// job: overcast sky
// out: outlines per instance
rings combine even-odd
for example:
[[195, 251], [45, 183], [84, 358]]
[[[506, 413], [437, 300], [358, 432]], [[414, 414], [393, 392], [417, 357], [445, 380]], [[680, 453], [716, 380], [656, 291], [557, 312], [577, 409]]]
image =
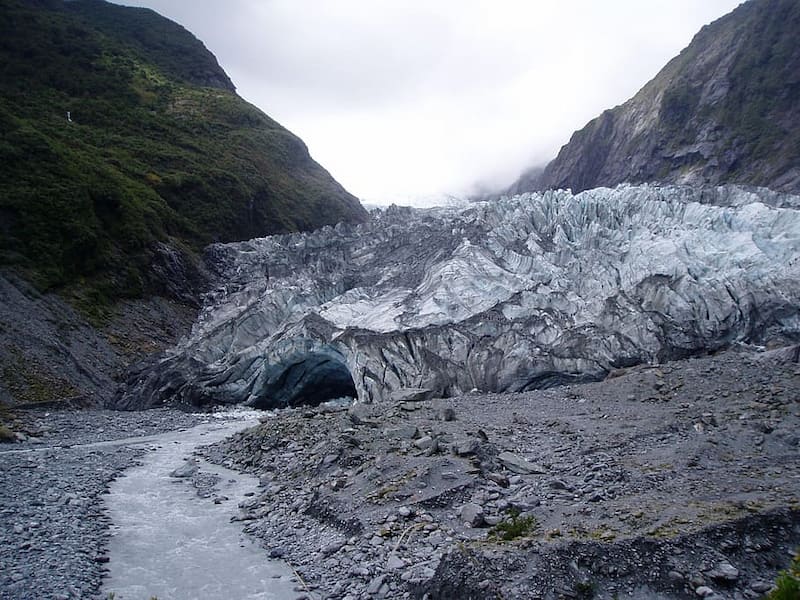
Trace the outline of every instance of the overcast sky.
[[577, 128], [604, 110], [626, 101], [687, 44], [699, 28], [735, 8], [740, 0], [118, 0], [122, 4], [150, 7], [185, 26], [203, 41], [231, 77], [240, 94], [305, 140], [313, 157], [351, 192], [370, 203], [424, 203], [445, 194], [465, 194], [477, 183], [492, 185], [509, 184], [528, 166], [549, 161]]

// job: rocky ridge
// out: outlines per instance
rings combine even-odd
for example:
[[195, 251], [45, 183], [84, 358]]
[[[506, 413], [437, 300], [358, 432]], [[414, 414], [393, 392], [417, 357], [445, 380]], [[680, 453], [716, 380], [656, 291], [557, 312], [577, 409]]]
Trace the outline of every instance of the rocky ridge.
[[258, 407], [313, 404], [341, 395], [357, 396], [361, 402], [456, 396], [471, 391], [516, 392], [571, 382], [601, 379], [617, 367], [664, 361], [721, 348], [736, 342], [781, 344], [798, 337], [800, 294], [800, 198], [767, 191], [728, 187], [697, 189], [683, 187], [623, 186], [582, 192], [550, 191], [464, 207], [421, 210], [395, 208], [374, 212], [369, 223], [209, 247], [205, 261], [224, 283], [209, 294], [191, 335], [157, 363], [132, 375], [114, 407], [133, 409], [175, 401], [194, 405], [245, 403]]
[[259, 475], [264, 490], [244, 507], [245, 531], [261, 539], [269, 555], [288, 559], [303, 580], [304, 597], [354, 600], [358, 598], [533, 598], [760, 599], [800, 544], [798, 434], [798, 347], [766, 352], [746, 347], [713, 356], [621, 370], [602, 382], [515, 394], [471, 394], [456, 398], [345, 407], [336, 404], [284, 410], [264, 416], [262, 425], [203, 451], [206, 458]]
[[576, 133], [541, 173], [531, 169], [509, 188], [510, 193], [552, 188], [570, 188], [575, 191], [623, 183], [655, 182], [693, 185], [731, 183], [757, 185], [794, 193], [800, 191], [800, 143], [798, 123], [800, 116], [800, 44], [795, 33], [800, 23], [800, 4], [792, 0], [750, 0], [720, 19], [704, 27], [685, 48], [630, 100], [601, 114]]

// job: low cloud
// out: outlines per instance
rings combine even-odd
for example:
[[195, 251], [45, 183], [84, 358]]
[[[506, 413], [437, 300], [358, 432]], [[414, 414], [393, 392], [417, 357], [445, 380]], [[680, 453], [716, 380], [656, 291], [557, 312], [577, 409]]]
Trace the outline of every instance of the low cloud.
[[626, 100], [687, 44], [698, 28], [736, 7], [738, 0], [669, 0], [597, 2], [593, 0], [436, 0], [227, 0], [141, 0], [130, 4], [150, 7], [189, 28], [215, 53], [243, 96], [303, 138], [316, 158], [354, 194], [373, 202], [407, 202], [448, 193], [464, 194], [477, 182], [492, 185], [510, 183], [525, 167], [551, 159], [573, 131], [603, 110]]

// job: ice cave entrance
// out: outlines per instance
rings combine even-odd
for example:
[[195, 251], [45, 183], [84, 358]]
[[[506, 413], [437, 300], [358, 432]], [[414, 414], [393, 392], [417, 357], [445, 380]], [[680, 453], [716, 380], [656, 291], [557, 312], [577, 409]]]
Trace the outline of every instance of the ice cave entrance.
[[316, 406], [326, 401], [345, 397], [356, 398], [357, 394], [355, 385], [344, 358], [336, 351], [322, 351], [302, 355], [278, 366], [274, 376], [270, 378], [255, 401], [250, 404], [257, 408], [269, 408], [306, 405]]

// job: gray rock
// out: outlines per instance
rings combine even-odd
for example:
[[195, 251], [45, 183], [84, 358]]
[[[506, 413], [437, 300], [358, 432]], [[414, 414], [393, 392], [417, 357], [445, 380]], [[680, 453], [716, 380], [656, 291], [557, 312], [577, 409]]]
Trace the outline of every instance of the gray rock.
[[322, 547], [320, 551], [325, 557], [330, 556], [336, 553], [344, 546], [346, 542], [341, 540], [332, 542]]
[[714, 590], [707, 586], [700, 586], [695, 589], [695, 593], [699, 596], [703, 598], [708, 597], [714, 594]]
[[406, 439], [410, 440], [416, 438], [419, 434], [418, 428], [414, 425], [408, 424], [400, 427], [388, 430], [387, 433], [389, 435], [401, 439]]
[[459, 456], [464, 456], [473, 455], [477, 453], [480, 447], [480, 445], [478, 441], [474, 439], [466, 439], [453, 444], [452, 448], [454, 453]]
[[181, 466], [171, 472], [169, 476], [176, 478], [189, 478], [193, 476], [199, 472], [199, 467], [195, 459], [189, 459]]
[[440, 410], [438, 415], [440, 420], [447, 422], [451, 422], [456, 419], [456, 415], [455, 410], [451, 407], [447, 407]]
[[570, 487], [562, 480], [555, 479], [548, 482], [548, 486], [552, 489], [559, 490], [570, 490]]
[[547, 469], [539, 465], [532, 463], [521, 457], [509, 452], [502, 452], [497, 457], [501, 464], [513, 472], [520, 474], [544, 474], [548, 473]]
[[732, 582], [737, 580], [739, 576], [739, 570], [729, 563], [727, 562], [721, 562], [707, 574], [713, 580], [719, 582]]
[[376, 595], [380, 590], [384, 584], [387, 576], [383, 574], [372, 579], [368, 585], [366, 589], [366, 593], [372, 595]]
[[398, 571], [405, 568], [406, 564], [403, 560], [394, 553], [390, 553], [386, 565], [387, 570], [392, 571]]
[[414, 441], [413, 445], [417, 448], [423, 450], [429, 449], [433, 447], [434, 443], [434, 439], [430, 436], [424, 436]]
[[483, 507], [475, 503], [467, 503], [461, 508], [460, 515], [463, 522], [471, 527], [477, 528], [482, 526], [484, 523], [484, 512]]
[[766, 593], [772, 589], [772, 584], [764, 581], [754, 581], [749, 586], [752, 590], [758, 593]]
[[389, 398], [392, 402], [398, 403], [403, 402], [418, 402], [430, 399], [433, 395], [433, 390], [422, 388], [402, 388], [392, 391]]
[[510, 483], [508, 478], [504, 475], [500, 473], [490, 472], [485, 475], [487, 479], [496, 483], [502, 487], [505, 488], [509, 487]]

